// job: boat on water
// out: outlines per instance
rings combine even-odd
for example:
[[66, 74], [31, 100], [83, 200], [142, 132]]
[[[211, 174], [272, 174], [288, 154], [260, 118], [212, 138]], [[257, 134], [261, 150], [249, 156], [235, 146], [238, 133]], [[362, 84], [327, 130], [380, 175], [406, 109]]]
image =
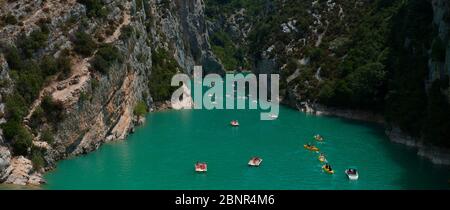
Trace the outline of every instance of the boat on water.
[[263, 160], [261, 158], [257, 157], [253, 157], [249, 160], [248, 165], [251, 166], [258, 167], [261, 163]]
[[316, 135], [314, 135], [314, 139], [317, 141], [323, 141], [324, 140], [322, 136], [318, 134]]
[[329, 164], [326, 164], [322, 166], [322, 168], [326, 173], [330, 174], [334, 174], [334, 171]]
[[318, 156], [318, 160], [323, 163], [323, 162], [327, 162], [325, 155], [321, 154]]
[[305, 144], [304, 147], [306, 149], [312, 151], [319, 151], [319, 148], [313, 145], [309, 144]]
[[358, 180], [359, 176], [358, 172], [357, 170], [353, 168], [350, 168], [345, 170], [345, 174], [346, 174], [349, 180]]
[[277, 119], [278, 117], [278, 115], [274, 114], [269, 114], [269, 117], [272, 119]]
[[198, 172], [206, 172], [207, 170], [207, 164], [203, 162], [197, 162], [195, 165], [195, 171]]
[[239, 126], [239, 122], [236, 120], [232, 120], [230, 123], [230, 125], [234, 127], [238, 127]]

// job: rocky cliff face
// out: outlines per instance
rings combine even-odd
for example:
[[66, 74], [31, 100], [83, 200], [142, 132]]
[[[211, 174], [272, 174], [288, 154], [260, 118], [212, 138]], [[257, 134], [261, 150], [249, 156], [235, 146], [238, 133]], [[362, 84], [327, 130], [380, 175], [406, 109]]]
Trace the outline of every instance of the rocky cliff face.
[[[4, 24], [0, 30], [0, 42], [5, 46], [16, 46], [22, 34], [29, 34], [44, 22], [50, 30], [46, 45], [33, 54], [33, 58], [39, 59], [46, 55], [57, 58], [68, 51], [71, 62], [70, 74], [64, 78], [50, 77], [27, 110], [27, 114], [23, 121], [23, 125], [33, 131], [33, 146], [43, 149], [45, 167], [40, 170], [34, 168], [30, 160], [33, 156], [16, 157], [9, 143], [0, 134], [0, 182], [20, 184], [37, 184], [41, 182], [39, 173], [52, 168], [57, 160], [70, 156], [82, 154], [95, 150], [102, 144], [106, 142], [125, 138], [137, 122], [133, 110], [138, 101], [145, 101], [150, 108], [153, 104], [152, 95], [147, 85], [152, 82], [152, 54], [157, 50], [164, 50], [177, 61], [180, 67], [179, 71], [190, 73], [194, 65], [202, 64], [219, 73], [222, 68], [210, 51], [203, 12], [205, 4], [200, 0], [185, 1], [181, 0], [172, 1], [160, 0], [138, 0], [122, 1], [118, 0], [84, 1], [67, 0], [69, 1], [9, 1], [0, 3], [1, 11], [0, 16], [18, 19]], [[91, 56], [82, 56], [74, 52], [74, 34], [81, 30], [92, 36], [97, 45], [108, 44], [117, 48], [121, 58], [109, 66], [107, 73], [99, 73], [91, 63], [96, 58], [97, 49]], [[33, 117], [43, 102], [45, 96], [49, 96], [63, 107], [62, 111], [63, 119], [53, 125], [47, 122], [31, 126]], [[14, 79], [10, 78], [11, 68], [5, 58], [6, 50], [0, 56], [0, 76], [2, 81], [10, 81], [9, 85], [1, 87], [1, 95], [6, 96], [14, 90]], [[54, 142], [44, 142], [42, 132], [50, 127], [53, 131]], [[0, 110], [3, 123], [7, 121], [4, 114], [5, 103], [0, 103]], [[97, 2], [100, 6], [101, 10], [96, 10], [88, 2]]]

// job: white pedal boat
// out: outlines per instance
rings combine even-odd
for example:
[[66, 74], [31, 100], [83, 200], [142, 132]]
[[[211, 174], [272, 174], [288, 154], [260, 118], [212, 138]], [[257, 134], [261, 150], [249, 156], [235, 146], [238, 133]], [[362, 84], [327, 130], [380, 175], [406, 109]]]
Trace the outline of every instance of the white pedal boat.
[[347, 169], [346, 168], [345, 173], [347, 176], [349, 180], [358, 180], [359, 176], [358, 171], [355, 169]]
[[262, 159], [257, 157], [253, 157], [253, 159], [252, 157], [248, 163], [249, 166], [255, 166], [255, 167], [259, 166], [262, 162], [263, 161]]

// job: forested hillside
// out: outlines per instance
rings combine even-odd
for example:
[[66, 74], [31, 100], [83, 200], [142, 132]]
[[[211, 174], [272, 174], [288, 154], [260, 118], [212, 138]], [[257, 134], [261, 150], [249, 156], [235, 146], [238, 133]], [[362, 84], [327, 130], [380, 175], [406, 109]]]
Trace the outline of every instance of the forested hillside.
[[266, 0], [249, 1], [242, 0], [208, 0], [206, 13], [210, 22], [210, 41], [214, 51], [229, 71], [242, 66], [253, 69], [256, 73], [269, 71], [282, 74], [281, 93], [285, 101], [295, 105], [308, 101], [341, 108], [372, 111], [383, 114], [391, 126], [399, 126], [404, 132], [433, 144], [450, 147], [449, 69], [448, 41], [449, 3], [445, 1], [431, 0], [313, 0], [298, 1]]

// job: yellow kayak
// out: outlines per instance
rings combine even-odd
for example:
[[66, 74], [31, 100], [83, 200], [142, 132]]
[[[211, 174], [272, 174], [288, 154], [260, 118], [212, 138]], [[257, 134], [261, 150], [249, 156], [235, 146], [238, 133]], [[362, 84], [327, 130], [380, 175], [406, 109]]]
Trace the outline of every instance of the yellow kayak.
[[334, 170], [330, 170], [325, 167], [325, 166], [326, 165], [322, 166], [322, 168], [326, 173], [330, 174], [334, 174]]
[[312, 146], [304, 145], [304, 148], [311, 151], [319, 151], [319, 148], [318, 148], [314, 146]]

